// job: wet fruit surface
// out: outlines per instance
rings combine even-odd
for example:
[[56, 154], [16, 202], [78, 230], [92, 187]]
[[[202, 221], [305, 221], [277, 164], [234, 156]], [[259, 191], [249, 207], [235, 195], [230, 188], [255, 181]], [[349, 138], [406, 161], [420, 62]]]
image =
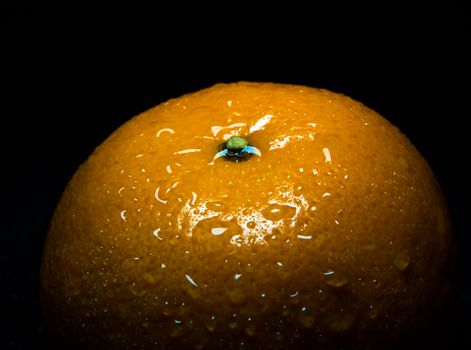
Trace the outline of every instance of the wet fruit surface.
[[[396, 128], [370, 109], [342, 95], [301, 86], [243, 83], [217, 86], [164, 103], [130, 120], [99, 146], [70, 182], [56, 211], [50, 229], [42, 267], [42, 291], [46, 318], [59, 335], [92, 348], [157, 348], [288, 349], [303, 345], [333, 348], [341, 345], [365, 348], [395, 339], [422, 322], [433, 304], [439, 302], [446, 279], [444, 272], [450, 244], [449, 222], [440, 191], [427, 164], [411, 144]], [[223, 144], [236, 134], [260, 151], [236, 162], [216, 156]]]

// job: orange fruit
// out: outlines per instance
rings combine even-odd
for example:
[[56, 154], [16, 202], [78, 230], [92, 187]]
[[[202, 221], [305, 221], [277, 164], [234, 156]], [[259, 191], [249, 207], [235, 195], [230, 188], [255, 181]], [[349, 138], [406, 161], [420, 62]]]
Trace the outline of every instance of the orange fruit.
[[[99, 146], [71, 179], [53, 217], [44, 253], [41, 275], [42, 297], [46, 320], [59, 338], [96, 349], [173, 349], [178, 348], [267, 349], [359, 347], [382, 348], [422, 325], [442, 298], [448, 282], [445, 273], [451, 245], [450, 224], [440, 190], [429, 166], [405, 136], [374, 111], [345, 96], [320, 89], [299, 86], [263, 83], [222, 84], [168, 101], [128, 121]], [[251, 145], [250, 155], [240, 150]]]

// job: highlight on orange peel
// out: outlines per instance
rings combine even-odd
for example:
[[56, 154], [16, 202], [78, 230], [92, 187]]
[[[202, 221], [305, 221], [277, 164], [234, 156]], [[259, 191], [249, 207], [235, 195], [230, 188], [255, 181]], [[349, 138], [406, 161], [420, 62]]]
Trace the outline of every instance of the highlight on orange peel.
[[440, 189], [426, 161], [400, 131], [371, 109], [341, 94], [303, 86], [262, 83], [235, 83], [218, 85], [168, 101], [129, 120], [98, 147], [76, 173], [65, 190], [51, 222], [41, 268], [41, 290], [45, 319], [56, 339], [64, 344], [91, 349], [251, 349], [345, 348], [382, 349], [423, 326], [445, 296], [449, 284], [447, 272], [451, 243], [450, 223]]

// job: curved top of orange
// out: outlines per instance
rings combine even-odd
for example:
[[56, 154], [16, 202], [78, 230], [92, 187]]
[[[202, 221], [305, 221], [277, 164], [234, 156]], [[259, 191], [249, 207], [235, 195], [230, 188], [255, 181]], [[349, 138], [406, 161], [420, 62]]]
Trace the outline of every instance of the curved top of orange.
[[[330, 331], [348, 337], [361, 337], [362, 330], [378, 329], [391, 334], [414, 323], [435, 296], [449, 245], [449, 224], [439, 189], [427, 164], [405, 136], [371, 109], [345, 96], [324, 90], [298, 86], [263, 83], [220, 84], [164, 103], [130, 120], [109, 137], [78, 170], [65, 192], [52, 221], [42, 268], [43, 295], [46, 315], [52, 322], [60, 323], [63, 332], [72, 334], [90, 344], [112, 344], [126, 348], [129, 344], [237, 348], [279, 348], [313, 342], [329, 344]], [[241, 163], [215, 157], [221, 145], [234, 135], [241, 136], [260, 151]]]

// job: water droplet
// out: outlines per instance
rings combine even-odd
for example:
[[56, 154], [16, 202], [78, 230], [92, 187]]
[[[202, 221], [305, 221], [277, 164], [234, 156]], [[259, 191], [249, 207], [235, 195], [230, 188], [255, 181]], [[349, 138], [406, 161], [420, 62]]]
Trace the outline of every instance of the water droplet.
[[235, 274], [234, 277], [234, 279], [238, 280], [242, 275], [240, 274]]
[[326, 300], [327, 296], [325, 292], [323, 291], [325, 290], [319, 289], [318, 292], [318, 296], [319, 300], [324, 301]]
[[250, 127], [249, 132], [250, 133], [257, 132], [255, 131], [263, 130], [265, 125], [270, 121], [273, 116], [274, 115], [268, 114], [265, 115], [258, 120], [257, 120], [255, 124]]
[[142, 321], [142, 325], [145, 329], [146, 328], [149, 326], [149, 322], [145, 321], [143, 323]]
[[142, 289], [137, 286], [135, 282], [133, 282], [130, 286], [129, 284], [129, 289], [132, 294], [139, 297], [145, 295], [146, 293], [145, 289]]
[[377, 307], [376, 309], [373, 305], [369, 305], [367, 313], [369, 318], [374, 319], [378, 316], [378, 312]]
[[192, 277], [187, 274], [185, 274], [185, 276], [188, 282], [195, 287], [198, 287], [197, 283], [192, 279]]
[[253, 324], [249, 324], [245, 329], [245, 333], [249, 336], [251, 337], [255, 336], [256, 330], [254, 325]]
[[162, 236], [161, 238], [160, 233], [161, 229], [159, 228], [158, 228], [153, 231], [153, 235], [159, 239], [160, 240], [162, 240]]
[[283, 263], [281, 262], [277, 262], [277, 265], [281, 267], [283, 267]]
[[281, 314], [283, 317], [287, 317], [290, 313], [290, 311], [288, 309], [287, 305], [283, 305], [283, 310], [282, 308]]
[[156, 137], [160, 137], [162, 133], [168, 133], [173, 134], [176, 132], [172, 129], [168, 128], [164, 128], [157, 131], [156, 136]]
[[235, 329], [237, 327], [238, 323], [236, 322], [230, 322], [229, 324], [229, 328], [231, 329]]
[[75, 288], [72, 292], [73, 295], [76, 296], [80, 294], [80, 290], [76, 289]]
[[102, 309], [104, 313], [106, 313], [110, 310], [109, 309], [108, 307], [103, 307], [103, 309]]
[[354, 321], [354, 317], [352, 315], [348, 314], [342, 314], [334, 316], [329, 325], [329, 327], [332, 331], [336, 332], [340, 332], [348, 330], [350, 328]]
[[250, 229], [252, 229], [256, 227], [256, 223], [254, 221], [250, 221], [247, 223], [247, 227]]
[[201, 152], [201, 149], [198, 149], [195, 148], [191, 149], [186, 149], [178, 151], [173, 153], [175, 155], [187, 154], [190, 153]]
[[217, 327], [217, 323], [216, 320], [211, 320], [206, 323], [206, 328], [209, 332], [213, 332], [216, 328]]
[[308, 240], [312, 239], [312, 235], [299, 235], [298, 233], [297, 238], [299, 239]]
[[284, 219], [288, 219], [294, 217], [296, 213], [296, 208], [292, 206], [287, 205], [271, 204], [263, 210], [262, 211], [262, 215], [267, 219], [273, 221], [278, 221]]
[[160, 203], [165, 204], [171, 199], [171, 192], [181, 183], [179, 182], [175, 182], [172, 184], [167, 183], [169, 182], [163, 181], [159, 181], [154, 193], [154, 196], [156, 200]]
[[298, 183], [293, 186], [293, 195], [295, 196], [299, 196], [303, 195], [304, 189], [302, 185]]
[[311, 328], [313, 326], [314, 322], [314, 318], [312, 316], [308, 315], [304, 315], [300, 317], [300, 319], [301, 325], [307, 328]]
[[331, 163], [331, 156], [330, 152], [328, 148], [323, 148], [323, 152], [325, 157], [325, 162], [327, 163]]
[[402, 271], [406, 269], [409, 265], [410, 261], [410, 256], [408, 252], [409, 251], [403, 250], [394, 258], [394, 264], [396, 267], [398, 269]]
[[170, 337], [172, 338], [176, 338], [180, 336], [181, 336], [182, 332], [182, 327], [174, 327], [170, 332]]
[[325, 277], [326, 281], [326, 283], [332, 286], [336, 287], [340, 287], [344, 285], [348, 282], [348, 278], [343, 274], [338, 272], [334, 272], [333, 270], [329, 270], [323, 273]]
[[233, 289], [228, 292], [229, 298], [232, 303], [236, 304], [240, 304], [244, 302], [246, 298], [246, 294], [241, 290], [237, 289]]
[[147, 272], [143, 274], [143, 278], [147, 283], [151, 284], [151, 285], [156, 283], [158, 279], [156, 278], [157, 276], [150, 272]]
[[279, 341], [283, 340], [283, 334], [282, 336], [281, 332], [277, 331], [275, 337], [276, 340]]
[[218, 236], [216, 235], [220, 235], [224, 233], [227, 229], [228, 228], [220, 227], [213, 227], [215, 228], [211, 228], [211, 232], [212, 234]]
[[162, 312], [164, 316], [170, 316], [172, 314], [173, 310], [173, 309], [170, 304], [169, 301], [165, 301], [164, 304], [165, 305]]
[[141, 264], [143, 261], [140, 259], [135, 259], [134, 257], [130, 257], [132, 258], [125, 259], [121, 265], [122, 269], [128, 273], [128, 276], [136, 276], [140, 274], [140, 270]]
[[225, 207], [224, 203], [216, 201], [217, 202], [207, 202], [206, 204], [206, 208], [215, 212], [220, 212], [224, 211]]
[[401, 156], [397, 156], [397, 163], [400, 167], [404, 169], [408, 169], [409, 167], [408, 162], [402, 157]]

